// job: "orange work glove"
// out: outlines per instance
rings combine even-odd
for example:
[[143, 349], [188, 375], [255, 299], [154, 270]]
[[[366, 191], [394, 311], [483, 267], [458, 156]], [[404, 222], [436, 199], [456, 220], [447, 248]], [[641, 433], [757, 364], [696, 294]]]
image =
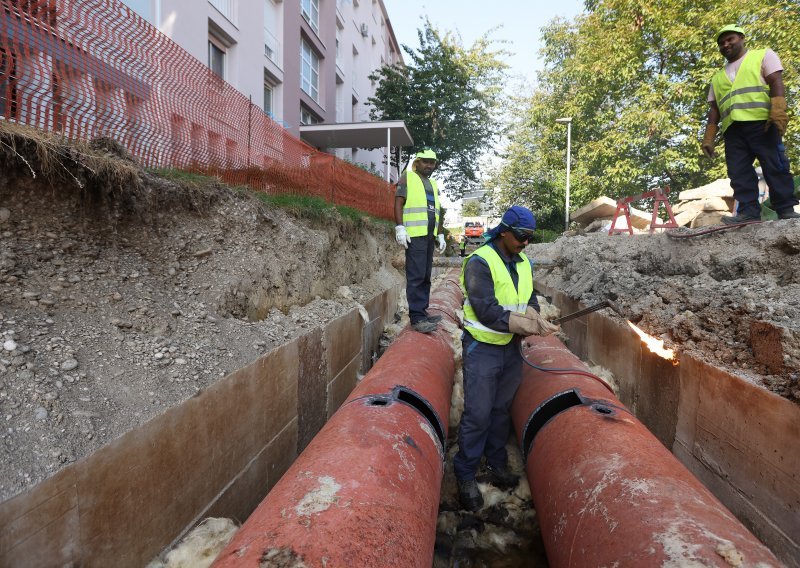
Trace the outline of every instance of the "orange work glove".
[[788, 116], [786, 112], [786, 100], [784, 96], [776, 96], [771, 98], [771, 104], [769, 116], [766, 122], [765, 131], [769, 129], [770, 125], [773, 123], [782, 137], [785, 133], [788, 122]]
[[702, 151], [706, 157], [711, 158], [715, 157], [715, 137], [719, 129], [718, 125], [709, 122], [706, 127], [701, 147]]

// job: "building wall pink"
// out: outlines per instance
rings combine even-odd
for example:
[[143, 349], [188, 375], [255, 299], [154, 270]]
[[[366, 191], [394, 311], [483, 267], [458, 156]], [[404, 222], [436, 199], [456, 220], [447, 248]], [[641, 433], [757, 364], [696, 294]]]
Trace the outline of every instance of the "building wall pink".
[[[383, 64], [403, 61], [383, 0], [318, 0], [319, 16], [317, 32], [301, 14], [301, 0], [122, 0], [196, 58], [208, 65], [210, 40], [224, 53], [225, 67], [224, 78], [261, 108], [265, 107], [265, 79], [272, 88], [271, 116], [298, 137], [302, 107], [319, 123], [369, 121], [368, 98], [374, 94], [376, 86], [367, 77]], [[301, 89], [301, 44], [305, 40], [319, 59], [319, 97], [316, 101]], [[385, 163], [385, 150], [336, 150], [338, 157], [360, 162], [379, 171]]]

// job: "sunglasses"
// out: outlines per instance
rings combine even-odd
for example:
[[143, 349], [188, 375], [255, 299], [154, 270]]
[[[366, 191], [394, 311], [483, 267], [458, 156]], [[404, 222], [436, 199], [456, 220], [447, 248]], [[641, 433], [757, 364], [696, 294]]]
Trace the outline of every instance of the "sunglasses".
[[513, 236], [518, 242], [522, 243], [526, 243], [530, 242], [533, 238], [534, 234], [534, 230], [515, 227], [510, 227], [509, 230]]

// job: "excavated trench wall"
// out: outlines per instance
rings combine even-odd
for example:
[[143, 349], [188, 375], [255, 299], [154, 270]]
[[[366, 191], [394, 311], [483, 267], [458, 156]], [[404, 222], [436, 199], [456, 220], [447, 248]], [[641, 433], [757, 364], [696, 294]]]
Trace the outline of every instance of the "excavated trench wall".
[[91, 566], [142, 567], [205, 517], [226, 517], [244, 521], [357, 384], [357, 374], [367, 372], [386, 322], [395, 316], [400, 290], [391, 289], [343, 316], [262, 356], [251, 364], [225, 377], [198, 395], [123, 436], [88, 457], [69, 466], [27, 492], [0, 504], [0, 566]]
[[[567, 347], [580, 358], [605, 367], [613, 373], [619, 385], [619, 398], [698, 479], [702, 482], [763, 542], [790, 567], [800, 567], [800, 413], [800, 406], [765, 389], [684, 353], [680, 355], [676, 365], [649, 351], [634, 332], [624, 323], [601, 312], [563, 324], [563, 330], [569, 337]], [[562, 313], [571, 313], [585, 307], [566, 295], [537, 281], [540, 292], [547, 294]]]

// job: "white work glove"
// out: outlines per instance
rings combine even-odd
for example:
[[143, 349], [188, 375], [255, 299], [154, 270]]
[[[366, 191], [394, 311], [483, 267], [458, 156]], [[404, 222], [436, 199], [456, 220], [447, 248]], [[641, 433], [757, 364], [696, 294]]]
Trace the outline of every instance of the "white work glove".
[[533, 335], [543, 336], [552, 334], [560, 330], [560, 326], [553, 324], [541, 317], [538, 313], [531, 309], [534, 315], [530, 317], [527, 311], [525, 315], [518, 312], [511, 312], [509, 319], [509, 332], [526, 337]]
[[410, 242], [410, 238], [408, 234], [404, 225], [395, 225], [396, 242], [405, 249], [407, 249]]
[[446, 245], [445, 238], [443, 234], [438, 234], [438, 251], [440, 254], [444, 252]]

